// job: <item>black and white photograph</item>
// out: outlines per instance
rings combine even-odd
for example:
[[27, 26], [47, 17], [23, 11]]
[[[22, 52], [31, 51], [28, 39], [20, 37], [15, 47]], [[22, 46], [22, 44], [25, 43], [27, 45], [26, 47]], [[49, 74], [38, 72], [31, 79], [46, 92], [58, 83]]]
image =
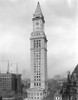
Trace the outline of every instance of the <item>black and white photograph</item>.
[[78, 100], [78, 0], [0, 0], [0, 100]]

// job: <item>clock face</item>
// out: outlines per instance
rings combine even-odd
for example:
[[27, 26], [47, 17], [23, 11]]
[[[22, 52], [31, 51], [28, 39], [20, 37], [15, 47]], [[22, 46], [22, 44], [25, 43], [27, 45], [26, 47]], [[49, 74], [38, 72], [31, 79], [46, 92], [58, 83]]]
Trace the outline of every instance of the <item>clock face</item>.
[[39, 22], [37, 20], [36, 25], [39, 25]]

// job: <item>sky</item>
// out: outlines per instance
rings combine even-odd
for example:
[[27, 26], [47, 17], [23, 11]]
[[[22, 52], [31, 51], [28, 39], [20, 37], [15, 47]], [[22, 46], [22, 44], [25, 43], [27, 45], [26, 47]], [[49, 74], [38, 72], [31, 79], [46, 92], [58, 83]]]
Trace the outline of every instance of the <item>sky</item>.
[[63, 75], [67, 73], [68, 69], [69, 71], [73, 71], [73, 70], [78, 63], [78, 14], [78, 10], [77, 6], [78, 6], [78, 0], [0, 0], [0, 70], [1, 72], [5, 72], [7, 71], [8, 61], [9, 60], [10, 71], [12, 72], [15, 71], [16, 73], [16, 68], [17, 64], [15, 63], [18, 63], [18, 72], [21, 73], [22, 73], [23, 77], [27, 77], [26, 78], [30, 77], [31, 70], [30, 63], [30, 37], [31, 33], [33, 30], [33, 25], [32, 21], [33, 15], [35, 11], [37, 4], [38, 1], [40, 2], [41, 7], [43, 14], [45, 18], [45, 33], [47, 36], [48, 42], [47, 46], [48, 52], [47, 51], [48, 73], [48, 77], [50, 78], [54, 76], [55, 75], [59, 74]]

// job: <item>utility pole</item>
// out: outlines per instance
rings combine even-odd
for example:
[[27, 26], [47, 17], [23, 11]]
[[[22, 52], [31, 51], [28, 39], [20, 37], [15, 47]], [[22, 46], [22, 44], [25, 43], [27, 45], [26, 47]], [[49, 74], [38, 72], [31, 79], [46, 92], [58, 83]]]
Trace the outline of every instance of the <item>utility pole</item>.
[[9, 73], [9, 66], [10, 68], [9, 64], [9, 60], [8, 59], [8, 64], [7, 73]]

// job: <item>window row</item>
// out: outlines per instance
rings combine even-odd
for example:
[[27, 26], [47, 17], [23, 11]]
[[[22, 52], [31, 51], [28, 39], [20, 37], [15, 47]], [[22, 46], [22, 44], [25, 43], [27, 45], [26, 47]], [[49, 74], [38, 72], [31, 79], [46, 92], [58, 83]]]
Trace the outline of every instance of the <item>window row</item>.
[[39, 97], [29, 97], [29, 99], [33, 99], [34, 100], [35, 99], [39, 99]]
[[41, 69], [36, 69], [38, 68], [34, 69], [34, 73], [41, 73]]
[[40, 75], [42, 74], [34, 71], [34, 75]]
[[39, 82], [40, 83], [36, 82], [38, 83], [34, 82], [34, 86], [41, 86], [41, 83]]
[[41, 63], [39, 61], [39, 63], [34, 61], [34, 65], [38, 65], [37, 66], [39, 65], [40, 67]]
[[34, 81], [41, 81], [41, 79], [34, 79]]
[[34, 42], [34, 48], [40, 48], [41, 46], [41, 40], [36, 40], [32, 41]]
[[40, 53], [42, 51], [40, 50], [34, 50], [34, 53]]
[[34, 78], [38, 78], [39, 77], [40, 78], [42, 76], [34, 76]]
[[41, 54], [35, 54], [34, 52], [34, 58], [41, 57]]
[[34, 67], [34, 68], [38, 68], [39, 67], [40, 68], [42, 66], [37, 66], [39, 65], [35, 66]]
[[34, 75], [36, 72], [37, 75], [41, 75], [41, 74], [40, 70], [38, 73], [38, 71], [34, 71]]
[[41, 93], [37, 92], [39, 93], [32, 92], [27, 94], [30, 95], [38, 95], [36, 96], [41, 95], [43, 94]]
[[35, 74], [36, 72], [39, 73], [41, 72], [41, 69], [39, 69], [35, 68], [34, 70]]

